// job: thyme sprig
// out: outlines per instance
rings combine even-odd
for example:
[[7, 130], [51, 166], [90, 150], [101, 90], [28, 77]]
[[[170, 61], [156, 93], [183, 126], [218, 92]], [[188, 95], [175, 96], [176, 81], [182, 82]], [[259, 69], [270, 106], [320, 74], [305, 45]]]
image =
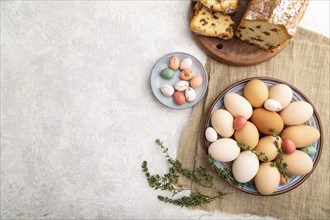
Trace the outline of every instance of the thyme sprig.
[[267, 156], [266, 156], [264, 152], [257, 152], [255, 148], [254, 149], [250, 149], [252, 148], [248, 145], [242, 144], [244, 143], [237, 142], [237, 144], [240, 148], [244, 150], [248, 150], [255, 154], [256, 154], [257, 157], [262, 159], [265, 162], [269, 162], [269, 160]]
[[[278, 157], [278, 161], [276, 165], [276, 166], [279, 171], [283, 176], [287, 182], [290, 177], [289, 173], [288, 172], [287, 165], [288, 164], [283, 161], [283, 151], [280, 145], [279, 144], [279, 136], [275, 129], [271, 129], [272, 135], [274, 138], [275, 136], [275, 141], [273, 142], [276, 147], [277, 148], [279, 153], [278, 154], [277, 159]], [[275, 167], [275, 162], [274, 165]]]
[[228, 168], [224, 167], [224, 169], [221, 169], [217, 167], [213, 159], [209, 153], [208, 155], [208, 161], [211, 166], [217, 173], [219, 175], [228, 180], [236, 185], [241, 186], [243, 186], [243, 184], [237, 181], [234, 177], [232, 173]]
[[[168, 153], [168, 148], [164, 146], [163, 142], [159, 139], [157, 139], [155, 144], [159, 145], [166, 157], [169, 164], [169, 168], [168, 172], [162, 176], [158, 174], [152, 176], [149, 171], [148, 164], [145, 160], [142, 163], [142, 171], [144, 172], [150, 187], [156, 190], [166, 190], [172, 193], [172, 197], [182, 191], [187, 189], [183, 188], [178, 182], [179, 174], [184, 176], [194, 182], [204, 187], [215, 188], [213, 181], [213, 176], [207, 172], [206, 168], [200, 167], [194, 170], [190, 170], [182, 167], [182, 163], [178, 160], [172, 158]], [[208, 204], [212, 202], [216, 199], [223, 199], [225, 193], [220, 192], [214, 197], [196, 192], [198, 193], [192, 193], [190, 197], [184, 196], [180, 198], [174, 199], [168, 197], [158, 196], [158, 199], [166, 203], [169, 203], [183, 207], [202, 206]]]
[[199, 167], [194, 170], [192, 170], [186, 169], [182, 167], [182, 163], [178, 160], [176, 160], [170, 157], [168, 153], [168, 148], [164, 146], [163, 142], [159, 139], [156, 139], [156, 144], [160, 146], [168, 161], [170, 165], [170, 167], [169, 171], [171, 171], [174, 173], [176, 172], [184, 176], [194, 182], [199, 183], [199, 185], [201, 185], [205, 187], [208, 187], [215, 188], [213, 184], [213, 177], [211, 174], [207, 173], [206, 169], [202, 167]]
[[243, 188], [245, 186], [252, 188], [255, 188], [255, 184], [251, 181], [246, 183], [241, 183], [237, 181], [234, 177], [232, 173], [229, 169], [225, 167], [222, 169], [218, 168], [215, 163], [213, 159], [209, 153], [208, 156], [208, 161], [211, 166], [217, 173], [217, 174], [225, 179], [226, 179], [232, 183], [238, 186]]
[[156, 190], [158, 189], [162, 190], [166, 190], [172, 193], [172, 195], [174, 195], [184, 190], [182, 188], [181, 186], [175, 187], [175, 183], [176, 185], [178, 181], [178, 176], [174, 174], [173, 170], [171, 169], [168, 170], [170, 171], [162, 176], [161, 176], [157, 174], [155, 175], [151, 175], [148, 168], [148, 163], [145, 161], [143, 161], [142, 166], [142, 170], [145, 174], [147, 178], [150, 187], [151, 187]]
[[158, 196], [158, 199], [166, 203], [170, 203], [181, 207], [187, 207], [202, 206], [210, 203], [217, 199], [223, 199], [225, 194], [221, 192], [217, 192], [219, 193], [215, 196], [209, 196], [196, 192], [198, 193], [193, 193], [190, 197], [184, 196], [180, 198], [176, 199], [173, 199], [168, 197]]

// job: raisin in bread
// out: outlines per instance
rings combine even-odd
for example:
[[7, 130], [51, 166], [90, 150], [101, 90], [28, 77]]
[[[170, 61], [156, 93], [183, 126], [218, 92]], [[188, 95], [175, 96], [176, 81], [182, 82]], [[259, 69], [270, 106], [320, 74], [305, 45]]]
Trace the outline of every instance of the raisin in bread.
[[195, 13], [190, 23], [190, 30], [195, 33], [202, 35], [222, 38], [223, 39], [229, 39], [233, 37], [234, 33], [234, 23], [231, 18], [230, 16], [222, 14], [223, 13], [218, 12], [214, 12], [204, 6], [199, 2], [195, 5]]
[[232, 14], [238, 10], [238, 0], [200, 0], [201, 3], [208, 8], [214, 11], [221, 12], [225, 14]]
[[280, 47], [293, 37], [297, 31], [298, 25], [304, 14], [306, 8], [309, 2], [309, 0], [259, 0], [251, 0], [236, 31], [235, 35], [241, 40], [255, 45], [263, 49], [272, 51]]

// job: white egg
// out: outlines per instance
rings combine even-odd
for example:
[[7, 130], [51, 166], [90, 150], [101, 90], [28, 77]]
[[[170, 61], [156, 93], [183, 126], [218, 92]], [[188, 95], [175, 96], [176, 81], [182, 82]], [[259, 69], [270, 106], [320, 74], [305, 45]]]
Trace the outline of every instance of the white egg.
[[168, 84], [164, 84], [163, 86], [162, 84], [161, 91], [165, 96], [169, 96], [168, 97], [173, 95], [174, 94], [174, 90], [173, 86], [172, 86]]
[[240, 152], [240, 148], [238, 147], [237, 143], [234, 139], [228, 138], [221, 138], [212, 143], [209, 148], [208, 151], [212, 158], [213, 158], [216, 160], [223, 162], [229, 162], [234, 160], [238, 157]]
[[254, 178], [254, 177], [257, 173], [259, 168], [259, 161], [256, 155], [250, 151], [242, 151], [237, 158], [233, 163], [232, 170], [234, 177], [237, 181], [241, 183], [245, 183], [249, 181]]
[[282, 107], [280, 102], [276, 101], [278, 100], [271, 99], [267, 99], [269, 100], [266, 100], [264, 104], [264, 108], [268, 110], [269, 111], [275, 112], [280, 111]]
[[182, 81], [180, 81], [175, 85], [175, 89], [178, 91], [183, 91], [187, 89], [189, 85], [190, 84], [186, 81], [180, 80]]
[[185, 97], [187, 101], [191, 102], [195, 100], [196, 98], [196, 93], [194, 89], [190, 87], [188, 87], [185, 92]]
[[233, 125], [234, 119], [232, 115], [226, 110], [222, 109], [218, 109], [212, 113], [211, 120], [212, 127], [217, 131], [217, 133], [223, 137], [231, 137], [234, 133], [235, 130], [234, 129]]
[[186, 58], [182, 60], [180, 64], [180, 69], [183, 70], [191, 67], [192, 65], [192, 60], [190, 58]]
[[216, 141], [218, 137], [218, 136], [216, 132], [212, 127], [208, 127], [205, 131], [205, 136], [207, 140], [207, 141], [212, 142]]

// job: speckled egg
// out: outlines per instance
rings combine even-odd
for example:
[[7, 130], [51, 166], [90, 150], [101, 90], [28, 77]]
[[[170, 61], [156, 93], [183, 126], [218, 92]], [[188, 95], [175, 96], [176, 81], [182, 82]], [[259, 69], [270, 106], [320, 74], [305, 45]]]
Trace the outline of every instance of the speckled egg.
[[193, 102], [196, 98], [196, 94], [195, 90], [190, 87], [188, 87], [185, 91], [185, 97], [188, 102]]
[[178, 92], [178, 91], [174, 93], [173, 97], [173, 101], [178, 105], [183, 105], [186, 101], [185, 97], [182, 92]]
[[189, 83], [186, 81], [180, 80], [182, 81], [177, 82], [175, 86], [175, 89], [178, 91], [183, 91], [187, 89], [189, 87]]
[[182, 60], [180, 64], [180, 69], [183, 70], [191, 67], [192, 65], [192, 60], [190, 58], [186, 58]]
[[197, 76], [193, 77], [190, 81], [190, 86], [193, 88], [197, 88], [201, 86], [203, 82], [203, 77], [201, 76]]
[[168, 68], [163, 69], [160, 73], [161, 77], [165, 79], [172, 79], [174, 77], [175, 73], [174, 71]]
[[179, 75], [180, 79], [184, 80], [188, 80], [192, 79], [192, 78], [194, 75], [193, 71], [190, 69], [186, 69], [182, 71], [181, 70], [180, 77]]
[[161, 90], [162, 94], [163, 94], [168, 97], [173, 95], [174, 94], [174, 90], [173, 86], [172, 86], [168, 84], [164, 84], [163, 86], [162, 84]]
[[310, 156], [312, 156], [316, 153], [317, 149], [313, 146], [308, 146], [306, 147], [300, 148], [300, 150], [306, 153]]
[[264, 108], [269, 111], [276, 112], [281, 110], [282, 108], [281, 103], [276, 100], [272, 99], [269, 99], [265, 101], [264, 104]]
[[180, 63], [180, 58], [177, 56], [173, 56], [169, 61], [169, 65], [168, 63], [169, 68], [175, 71], [179, 69]]

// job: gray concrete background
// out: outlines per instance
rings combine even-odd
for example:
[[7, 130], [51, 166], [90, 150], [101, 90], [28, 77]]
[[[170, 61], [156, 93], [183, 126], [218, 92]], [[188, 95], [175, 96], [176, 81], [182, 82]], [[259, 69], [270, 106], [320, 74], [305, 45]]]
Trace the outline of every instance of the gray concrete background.
[[[183, 219], [258, 218], [249, 214], [233, 215], [217, 212], [194, 211], [162, 203], [157, 200], [157, 195], [166, 193], [154, 191], [148, 186], [140, 167], [142, 160], [149, 160], [152, 172], [162, 172], [166, 170], [166, 164], [159, 148], [153, 143], [156, 138], [162, 138], [170, 148], [170, 154], [175, 156], [180, 137], [190, 117], [191, 109], [180, 111], [168, 109], [159, 104], [152, 95], [149, 86], [149, 76], [152, 65], [160, 57], [168, 52], [179, 51], [191, 53], [204, 62], [206, 57], [195, 44], [188, 29], [187, 10], [190, 1], [43, 1], [1, 1], [1, 214], [1, 219], [131, 219], [135, 218], [152, 219], [160, 219], [179, 218]], [[301, 25], [329, 36], [329, 1], [312, 1]]]

